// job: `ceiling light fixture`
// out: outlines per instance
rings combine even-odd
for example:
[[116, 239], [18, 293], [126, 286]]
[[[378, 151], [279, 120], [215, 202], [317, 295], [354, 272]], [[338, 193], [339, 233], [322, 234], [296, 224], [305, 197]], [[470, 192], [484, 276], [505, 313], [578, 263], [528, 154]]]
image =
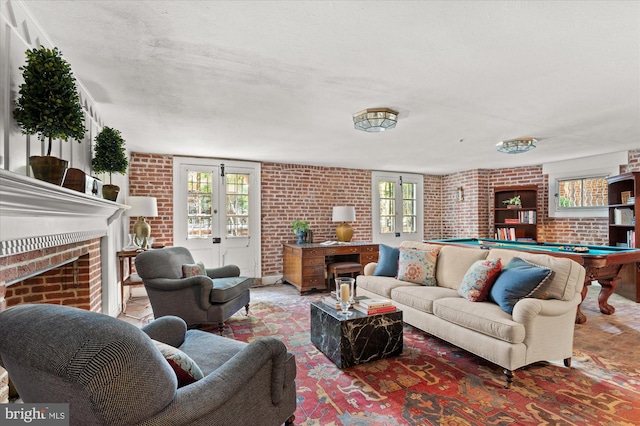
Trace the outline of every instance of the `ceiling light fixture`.
[[510, 154], [514, 154], [523, 153], [536, 148], [537, 139], [533, 138], [518, 138], [514, 139], [502, 141], [496, 144], [497, 151]]
[[354, 126], [356, 129], [368, 132], [381, 132], [396, 127], [398, 112], [392, 110], [387, 108], [372, 108], [363, 110], [353, 115]]

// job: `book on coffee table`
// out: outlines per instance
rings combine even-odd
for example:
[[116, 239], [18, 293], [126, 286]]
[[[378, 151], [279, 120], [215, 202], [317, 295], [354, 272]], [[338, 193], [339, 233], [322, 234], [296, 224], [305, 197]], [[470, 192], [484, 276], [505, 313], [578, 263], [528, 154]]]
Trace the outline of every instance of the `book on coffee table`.
[[367, 308], [357, 303], [353, 305], [353, 309], [368, 315], [371, 315], [385, 313], [389, 313], [396, 312], [397, 309], [394, 305], [376, 308]]
[[358, 299], [358, 303], [363, 307], [369, 309], [373, 309], [393, 306], [391, 300], [383, 298], [374, 298], [376, 299], [368, 298]]

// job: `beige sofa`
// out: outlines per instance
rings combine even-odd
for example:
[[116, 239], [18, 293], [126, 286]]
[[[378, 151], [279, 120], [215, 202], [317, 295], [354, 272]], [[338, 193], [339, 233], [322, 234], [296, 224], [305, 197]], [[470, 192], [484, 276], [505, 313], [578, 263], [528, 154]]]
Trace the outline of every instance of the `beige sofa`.
[[[576, 311], [581, 299], [581, 291], [584, 284], [585, 270], [581, 265], [569, 259], [496, 248], [487, 250], [448, 245], [440, 246], [415, 242], [402, 242], [401, 247], [425, 250], [435, 247], [440, 247], [436, 265], [436, 276], [437, 286], [425, 286], [402, 281], [389, 277], [372, 275], [377, 264], [371, 263], [365, 266], [363, 275], [357, 276], [357, 296], [390, 298], [403, 313], [404, 322], [462, 348], [504, 368], [506, 380], [505, 388], [509, 387], [513, 379], [513, 370], [538, 361], [564, 360], [566, 367], [570, 366], [572, 351]], [[472, 302], [458, 295], [457, 291], [469, 267], [477, 260], [500, 258], [503, 266], [516, 256], [554, 271], [548, 291], [552, 298], [544, 300], [531, 298], [524, 298], [517, 302], [511, 316], [493, 302]]]

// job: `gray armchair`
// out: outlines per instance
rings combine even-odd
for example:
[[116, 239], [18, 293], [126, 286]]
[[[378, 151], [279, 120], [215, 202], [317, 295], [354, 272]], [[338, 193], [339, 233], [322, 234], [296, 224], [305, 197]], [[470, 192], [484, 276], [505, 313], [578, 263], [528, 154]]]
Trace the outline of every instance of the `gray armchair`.
[[247, 314], [249, 310], [251, 279], [239, 276], [241, 272], [237, 266], [231, 265], [206, 270], [207, 275], [183, 278], [182, 265], [195, 263], [190, 251], [183, 247], [169, 247], [162, 249], [150, 250], [140, 253], [135, 259], [136, 270], [146, 289], [155, 318], [172, 315], [182, 318], [190, 328], [198, 325], [209, 324], [218, 325], [221, 334], [223, 330], [224, 321], [244, 306]]
[[[154, 321], [141, 331], [133, 325], [105, 315], [75, 308], [56, 305], [18, 305], [0, 313], [0, 364], [6, 369], [22, 400], [28, 403], [70, 403], [70, 424], [75, 425], [244, 425], [254, 424], [267, 425], [292, 424], [296, 407], [295, 375], [296, 369], [294, 357], [279, 339], [268, 337], [259, 338], [248, 344], [199, 330], [188, 330], [184, 321], [176, 317], [164, 317]], [[179, 348], [192, 358], [206, 376], [192, 384], [177, 388], [176, 374], [149, 337]]]

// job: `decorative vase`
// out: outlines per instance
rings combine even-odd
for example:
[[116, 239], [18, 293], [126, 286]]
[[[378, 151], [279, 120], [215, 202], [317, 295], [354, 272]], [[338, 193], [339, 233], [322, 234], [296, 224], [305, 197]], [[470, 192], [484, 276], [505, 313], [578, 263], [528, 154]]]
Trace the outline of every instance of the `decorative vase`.
[[298, 237], [298, 239], [297, 244], [301, 244], [305, 243], [306, 235], [307, 233], [304, 231], [297, 231], [296, 234]]
[[513, 204], [508, 204], [507, 207], [507, 209], [520, 209], [522, 206], [521, 205]]
[[104, 198], [111, 201], [116, 201], [120, 190], [120, 187], [116, 185], [109, 184], [105, 184], [102, 188], [103, 199]]
[[29, 163], [33, 172], [33, 175], [36, 179], [45, 181], [57, 185], [61, 185], [63, 181], [68, 165], [68, 161], [52, 156], [31, 156], [29, 159]]

